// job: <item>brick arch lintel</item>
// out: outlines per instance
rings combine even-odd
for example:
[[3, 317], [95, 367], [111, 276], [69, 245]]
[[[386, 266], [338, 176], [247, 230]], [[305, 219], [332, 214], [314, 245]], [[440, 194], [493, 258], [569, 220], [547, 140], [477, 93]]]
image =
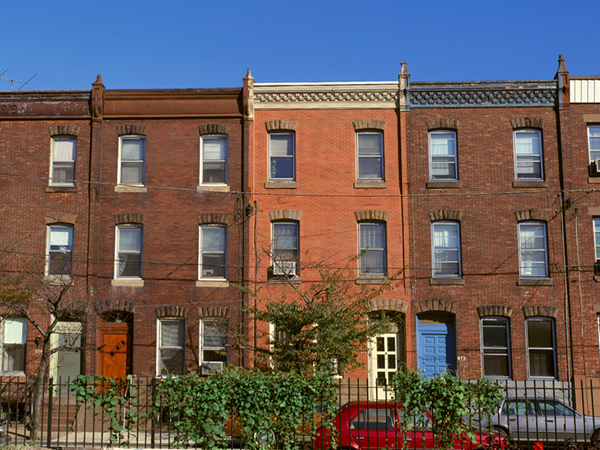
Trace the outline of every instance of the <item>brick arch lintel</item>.
[[78, 136], [80, 131], [80, 127], [70, 124], [66, 125], [52, 125], [48, 127], [50, 136], [59, 136], [63, 135], [70, 136]]
[[203, 124], [198, 126], [199, 135], [218, 134], [227, 135], [229, 134], [229, 126], [224, 124], [214, 123], [209, 124]]
[[542, 305], [533, 305], [529, 306], [523, 306], [523, 313], [525, 318], [540, 316], [556, 318], [558, 313], [558, 308], [550, 306]]
[[386, 222], [388, 219], [389, 214], [388, 211], [378, 210], [361, 210], [354, 213], [357, 221], [367, 221], [372, 220]]
[[136, 302], [128, 300], [120, 299], [105, 299], [107, 300], [102, 300], [95, 303], [95, 309], [98, 315], [111, 312], [121, 312], [134, 313], [136, 308]]
[[385, 126], [385, 120], [376, 119], [368, 118], [363, 119], [355, 120], [354, 119], [353, 124], [355, 131], [366, 130], [371, 129], [380, 130], [384, 130]]
[[269, 211], [269, 217], [271, 221], [282, 220], [286, 220], [284, 219], [299, 221], [303, 211], [294, 210], [290, 209], [281, 209], [279, 210]]
[[147, 129], [146, 125], [138, 124], [126, 124], [124, 125], [119, 125], [115, 128], [117, 128], [117, 132], [119, 136], [126, 135], [146, 135]]
[[155, 313], [157, 318], [170, 317], [178, 317], [185, 318], [187, 315], [187, 311], [185, 307], [172, 305], [170, 306], [163, 306], [155, 308]]
[[531, 128], [542, 129], [544, 121], [543, 118], [533, 117], [523, 117], [519, 118], [514, 118], [510, 120], [512, 128], [514, 129]]
[[529, 209], [516, 211], [514, 212], [517, 222], [533, 220], [540, 221], [548, 221], [549, 214], [548, 210], [542, 209]]
[[509, 306], [503, 305], [499, 305], [491, 304], [489, 305], [484, 305], [477, 307], [477, 310], [480, 318], [485, 317], [493, 316], [510, 317], [512, 316], [513, 308]]
[[451, 209], [439, 209], [437, 210], [429, 211], [428, 214], [431, 221], [447, 220], [460, 221], [462, 217], [462, 211]]
[[413, 303], [413, 310], [414, 314], [418, 314], [422, 312], [440, 311], [455, 314], [458, 309], [458, 303], [454, 301], [446, 299], [429, 299], [425, 300], [417, 301]]
[[453, 118], [441, 117], [436, 118], [425, 119], [425, 121], [428, 131], [439, 129], [448, 129], [457, 130], [460, 122], [458, 119]]
[[199, 318], [229, 318], [229, 309], [225, 307], [215, 306], [206, 306], [198, 308]]
[[289, 120], [274, 120], [265, 122], [266, 129], [268, 132], [275, 131], [294, 131], [297, 129], [298, 123], [297, 121]]
[[220, 224], [229, 225], [231, 218], [229, 215], [220, 213], [204, 213], [198, 215], [198, 225], [209, 224]]
[[46, 224], [58, 223], [62, 223], [75, 224], [78, 215], [72, 213], [58, 212], [51, 212], [45, 214], [45, 220]]
[[397, 312], [405, 314], [408, 308], [408, 302], [395, 299], [383, 298], [377, 298], [369, 301], [369, 310], [372, 312], [380, 311], [391, 312]]
[[115, 225], [126, 224], [144, 224], [144, 214], [132, 213], [123, 213], [114, 215]]

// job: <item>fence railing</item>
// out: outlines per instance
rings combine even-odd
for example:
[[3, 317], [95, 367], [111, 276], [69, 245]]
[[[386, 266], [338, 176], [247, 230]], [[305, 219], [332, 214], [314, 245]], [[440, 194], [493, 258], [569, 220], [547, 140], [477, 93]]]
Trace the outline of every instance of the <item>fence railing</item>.
[[[124, 390], [122, 408], [136, 412], [136, 420], [125, 426], [117, 437], [109, 429], [109, 412], [92, 402], [78, 401], [73, 393], [71, 380], [49, 380], [43, 404], [37, 444], [51, 448], [74, 447], [98, 447], [173, 448], [178, 437], [171, 413], [162, 410], [156, 396], [156, 387], [160, 379], [132, 378], [130, 389]], [[580, 381], [571, 383], [540, 381], [514, 382], [501, 382], [504, 388], [504, 397], [493, 417], [479, 421], [474, 427], [485, 436], [494, 433], [511, 438], [503, 446], [509, 447], [509, 441], [519, 445], [540, 442], [562, 446], [569, 440], [581, 443], [595, 441], [600, 445], [600, 386]], [[31, 399], [33, 380], [21, 377], [0, 379], [0, 444], [22, 445], [31, 443], [30, 425], [32, 404]], [[396, 412], [391, 425], [377, 425], [372, 429], [357, 424], [352, 417], [347, 417], [347, 423], [334, 422], [340, 433], [348, 433], [358, 446], [368, 433], [385, 434], [385, 448], [427, 448], [427, 440], [434, 431], [434, 424], [423, 424], [402, 429]], [[382, 403], [388, 410], [398, 409], [390, 390], [364, 380], [339, 379], [337, 405], [341, 411], [349, 402], [359, 403], [360, 408], [382, 408]], [[287, 443], [287, 448], [311, 449], [316, 447], [315, 431], [323, 417], [322, 411], [314, 411], [302, 421], [305, 426], [298, 430], [296, 442]], [[223, 424], [228, 436], [221, 444], [223, 448], [245, 447], [234, 419]], [[409, 430], [413, 434], [410, 442], [397, 439]], [[125, 411], [119, 411], [119, 420], [125, 420]], [[435, 418], [435, 411], [429, 413]]]

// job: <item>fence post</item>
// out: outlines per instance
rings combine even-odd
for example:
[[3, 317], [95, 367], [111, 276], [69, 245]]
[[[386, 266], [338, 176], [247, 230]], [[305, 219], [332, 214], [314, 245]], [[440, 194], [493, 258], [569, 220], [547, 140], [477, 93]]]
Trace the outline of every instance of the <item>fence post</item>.
[[50, 378], [48, 388], [48, 409], [47, 432], [47, 447], [50, 448], [51, 446], [51, 430], [52, 412], [53, 390], [53, 378]]
[[[155, 443], [155, 425], [156, 419], [152, 413], [151, 416], [151, 448], [156, 448]], [[156, 387], [156, 379], [152, 377], [151, 382], [151, 406], [152, 404], [150, 411], [152, 411], [152, 405], [153, 407], [155, 401]]]

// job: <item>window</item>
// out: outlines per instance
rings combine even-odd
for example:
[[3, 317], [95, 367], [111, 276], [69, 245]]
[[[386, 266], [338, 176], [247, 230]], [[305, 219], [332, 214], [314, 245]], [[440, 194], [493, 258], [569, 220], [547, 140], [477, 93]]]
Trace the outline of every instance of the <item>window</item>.
[[52, 140], [50, 178], [50, 185], [63, 186], [73, 186], [75, 182], [75, 173], [77, 146], [77, 139], [72, 137], [53, 137]]
[[117, 226], [116, 251], [115, 278], [142, 278], [142, 227], [127, 225]]
[[383, 137], [381, 132], [357, 132], [358, 176], [358, 180], [376, 181], [380, 181], [384, 180], [383, 141]]
[[299, 224], [296, 222], [276, 222], [272, 224], [273, 236], [272, 262], [274, 275], [282, 275], [293, 276], [298, 274], [299, 237]]
[[440, 130], [438, 131], [433, 131], [429, 133], [430, 163], [430, 181], [453, 181], [458, 179], [457, 168], [456, 135], [454, 131]]
[[541, 135], [539, 131], [526, 129], [524, 130], [515, 130], [514, 135], [515, 159], [515, 179], [521, 181], [543, 181], [542, 149], [541, 142]]
[[2, 360], [1, 365], [3, 373], [25, 373], [25, 364], [27, 332], [27, 319], [23, 318], [7, 318], [2, 321], [2, 351], [1, 356]]
[[359, 271], [359, 275], [379, 275], [383, 276], [387, 273], [386, 252], [386, 233], [385, 224], [381, 223], [359, 223], [359, 254], [360, 252]]
[[510, 355], [509, 332], [509, 324], [508, 319], [500, 317], [490, 317], [481, 319], [481, 350], [482, 358], [483, 376], [498, 378], [510, 378]]
[[227, 165], [228, 141], [227, 136], [223, 135], [201, 136], [201, 184], [227, 184]]
[[594, 125], [592, 126], [588, 126], [588, 144], [590, 161], [592, 166], [592, 173], [600, 174], [600, 165], [596, 161], [600, 160], [600, 125]]
[[529, 377], [534, 378], [556, 378], [556, 373], [555, 351], [554, 320], [547, 318], [529, 318], [526, 323], [527, 333], [527, 348]]
[[201, 279], [208, 278], [215, 278], [226, 279], [226, 236], [227, 228], [224, 226], [208, 225], [200, 226], [200, 271], [199, 275]]
[[269, 179], [276, 181], [295, 181], [295, 150], [294, 133], [287, 132], [285, 133], [269, 133], [269, 152], [270, 156]]
[[433, 277], [461, 277], [460, 252], [460, 237], [459, 224], [455, 222], [436, 222], [432, 224], [432, 233], [433, 237], [432, 242]]
[[73, 226], [69, 225], [50, 225], [48, 228], [48, 246], [46, 268], [46, 276], [64, 276], [69, 277], [72, 272], [73, 244]]
[[200, 331], [201, 333], [200, 339], [201, 345], [200, 354], [201, 374], [209, 374], [212, 372], [222, 370], [223, 365], [228, 362], [227, 337], [227, 325], [224, 320], [214, 319], [205, 319], [201, 321]]
[[128, 185], [144, 185], [144, 172], [145, 150], [145, 136], [122, 136], [120, 139], [120, 154], [119, 177], [119, 184]]
[[546, 238], [546, 224], [537, 222], [524, 222], [518, 224], [519, 244], [519, 273], [521, 278], [548, 278]]
[[600, 275], [600, 218], [596, 218], [593, 220], [594, 230], [594, 234], [595, 256], [594, 271], [595, 275]]
[[185, 320], [181, 318], [164, 318], [158, 320], [158, 337], [157, 360], [158, 362], [157, 375], [184, 374], [185, 364], [184, 354], [185, 346]]

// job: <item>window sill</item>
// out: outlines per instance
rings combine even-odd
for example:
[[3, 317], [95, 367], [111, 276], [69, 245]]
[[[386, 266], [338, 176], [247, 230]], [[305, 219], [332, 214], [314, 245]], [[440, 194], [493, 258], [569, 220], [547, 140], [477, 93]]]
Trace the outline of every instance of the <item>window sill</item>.
[[230, 187], [227, 185], [198, 185], [197, 187], [197, 191], [202, 192], [202, 191], [217, 192], [230, 192]]
[[144, 280], [142, 279], [112, 279], [111, 282], [111, 286], [132, 287], [143, 287], [144, 285]]
[[591, 184], [600, 184], [600, 177], [588, 177], [588, 183]]
[[227, 280], [209, 280], [206, 279], [202, 280], [197, 280], [196, 283], [196, 287], [210, 287], [225, 288], [229, 287], [229, 281]]
[[75, 186], [48, 186], [44, 189], [46, 193], [76, 193], [77, 191], [77, 187]]
[[282, 275], [281, 276], [275, 275], [270, 275], [268, 281], [268, 283], [277, 284], [289, 284], [287, 283], [296, 284], [301, 284], [301, 277], [298, 275], [294, 275], [296, 276], [289, 277]]
[[148, 189], [144, 186], [130, 186], [120, 185], [114, 187], [114, 192], [121, 193], [146, 193]]
[[355, 280], [355, 284], [360, 285], [386, 285], [390, 283], [389, 278], [385, 275], [361, 275]]
[[430, 278], [430, 285], [461, 285], [459, 286], [465, 285], [465, 279], [463, 278]]
[[540, 180], [541, 181], [513, 181], [512, 183], [512, 187], [515, 188], [547, 188], [548, 186], [548, 182]]
[[357, 189], [386, 189], [387, 187], [387, 182], [386, 182], [382, 180], [375, 181], [357, 180], [354, 184], [354, 188]]
[[297, 182], [295, 181], [269, 181], [264, 184], [264, 188], [267, 189], [297, 189]]
[[520, 279], [517, 281], [517, 285], [520, 286], [552, 286], [552, 280], [548, 278], [543, 278], [539, 279]]
[[426, 185], [427, 190], [428, 189], [455, 189], [462, 188], [462, 183], [459, 181], [429, 181]]
[[73, 279], [69, 276], [51, 275], [47, 275], [46, 274], [45, 279], [48, 284], [52, 286], [65, 286], [69, 285], [70, 286], [74, 284]]

